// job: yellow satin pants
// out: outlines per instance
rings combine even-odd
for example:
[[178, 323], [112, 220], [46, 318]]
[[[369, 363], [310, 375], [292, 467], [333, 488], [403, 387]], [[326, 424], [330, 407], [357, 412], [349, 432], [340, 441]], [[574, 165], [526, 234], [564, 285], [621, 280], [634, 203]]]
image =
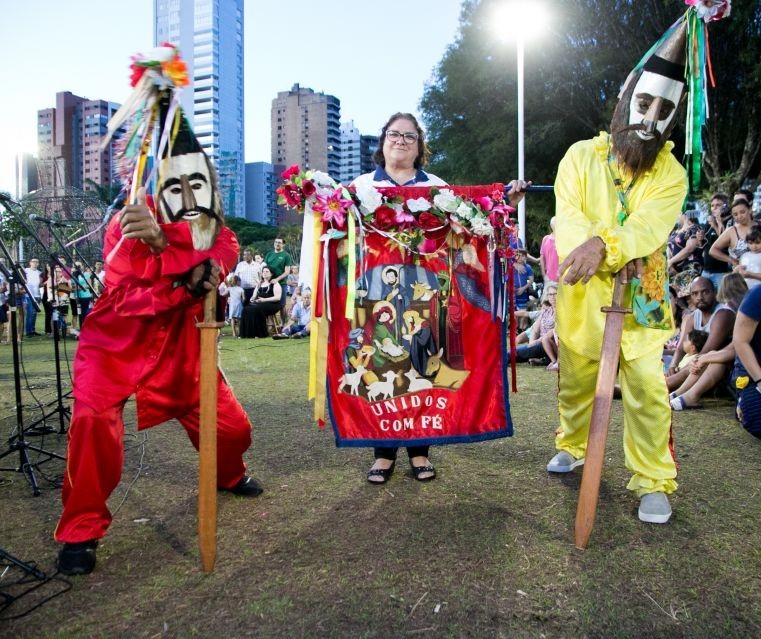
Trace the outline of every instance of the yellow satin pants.
[[[624, 414], [624, 450], [626, 467], [633, 473], [627, 487], [639, 496], [655, 492], [673, 493], [677, 488], [676, 476], [677, 470], [673, 455], [671, 435], [671, 412], [661, 360], [662, 348], [660, 347], [647, 354], [631, 361], [620, 359], [619, 378], [622, 391]], [[566, 451], [578, 459], [585, 456], [597, 376], [598, 361], [589, 359], [573, 351], [561, 340], [559, 344], [560, 377], [558, 394], [560, 425], [555, 442], [557, 449]]]

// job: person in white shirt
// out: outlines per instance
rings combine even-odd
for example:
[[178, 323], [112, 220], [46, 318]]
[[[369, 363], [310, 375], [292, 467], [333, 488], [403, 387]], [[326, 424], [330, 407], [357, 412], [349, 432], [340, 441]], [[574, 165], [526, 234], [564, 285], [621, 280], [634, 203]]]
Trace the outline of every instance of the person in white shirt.
[[36, 330], [36, 321], [37, 311], [32, 300], [32, 298], [36, 301], [39, 307], [41, 300], [41, 272], [39, 269], [39, 261], [36, 257], [29, 260], [29, 266], [24, 269], [27, 288], [29, 293], [25, 293], [22, 300], [25, 312], [25, 336], [36, 336], [40, 335]]
[[745, 279], [749, 290], [761, 283], [761, 229], [757, 226], [753, 226], [746, 236], [745, 240], [749, 250], [741, 255], [739, 263], [734, 272], [739, 272]]
[[243, 260], [239, 262], [235, 269], [234, 274], [238, 276], [240, 280], [240, 285], [244, 292], [244, 304], [249, 304], [254, 291], [260, 282], [262, 262], [254, 260], [253, 254], [250, 249], [243, 250]]
[[283, 327], [281, 335], [273, 336], [273, 339], [294, 338], [299, 338], [308, 337], [310, 333], [311, 310], [311, 290], [305, 289], [302, 293], [300, 300], [295, 303], [291, 311], [288, 323]]

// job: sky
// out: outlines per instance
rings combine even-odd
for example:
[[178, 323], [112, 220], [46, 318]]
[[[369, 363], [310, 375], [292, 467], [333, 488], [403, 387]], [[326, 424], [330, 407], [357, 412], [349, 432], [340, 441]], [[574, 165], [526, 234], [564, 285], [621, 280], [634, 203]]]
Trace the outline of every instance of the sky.
[[[245, 162], [270, 161], [270, 106], [279, 91], [288, 91], [294, 83], [340, 98], [342, 121], [351, 119], [362, 133], [377, 134], [385, 120], [396, 111], [418, 112], [418, 102], [447, 48], [458, 37], [461, 0], [386, 0], [380, 3], [363, 0], [278, 0], [244, 0], [244, 36]], [[0, 0], [3, 21], [0, 27], [0, 190], [15, 196], [14, 155], [22, 151], [36, 153], [36, 116], [39, 109], [55, 107], [55, 93], [66, 90], [83, 97], [121, 103], [128, 97], [130, 56], [153, 47], [153, 0]]]

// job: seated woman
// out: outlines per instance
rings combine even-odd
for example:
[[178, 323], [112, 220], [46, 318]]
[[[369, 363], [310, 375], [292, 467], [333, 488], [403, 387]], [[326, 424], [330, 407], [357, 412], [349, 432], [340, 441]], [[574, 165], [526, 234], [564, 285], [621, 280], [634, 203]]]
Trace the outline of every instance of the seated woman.
[[[670, 403], [673, 410], [681, 411], [686, 409], [701, 408], [700, 399], [705, 393], [712, 389], [726, 377], [735, 358], [735, 348], [731, 343], [721, 349], [704, 353], [695, 354], [689, 366], [691, 371], [688, 376], [678, 389], [671, 393]], [[719, 301], [725, 304], [736, 313], [748, 289], [744, 279], [739, 273], [731, 273], [726, 275], [722, 280], [717, 297]]]
[[545, 289], [541, 313], [532, 326], [528, 344], [522, 344], [516, 348], [516, 362], [524, 362], [535, 359], [542, 359], [547, 356], [550, 360], [547, 370], [557, 370], [557, 355], [554, 346], [555, 304], [557, 293], [557, 284], [548, 284]]
[[739, 393], [737, 405], [737, 416], [747, 431], [756, 437], [761, 438], [761, 328], [758, 323], [761, 319], [761, 286], [752, 289], [740, 306], [734, 328], [732, 343], [737, 354], [734, 375]]
[[243, 310], [239, 335], [243, 338], [256, 337], [263, 338], [270, 337], [266, 322], [267, 317], [279, 312], [281, 308], [282, 289], [278, 282], [272, 282], [272, 273], [269, 267], [264, 265], [261, 271], [261, 280], [253, 293], [249, 304]]

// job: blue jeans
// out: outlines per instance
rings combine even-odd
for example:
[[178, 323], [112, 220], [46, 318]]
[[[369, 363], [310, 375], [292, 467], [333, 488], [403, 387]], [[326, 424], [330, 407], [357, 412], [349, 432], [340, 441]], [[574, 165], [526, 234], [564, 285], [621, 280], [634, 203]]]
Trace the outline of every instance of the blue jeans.
[[23, 303], [25, 311], [25, 332], [27, 336], [32, 335], [35, 331], [36, 320], [37, 312], [33, 304], [32, 299], [28, 294], [25, 294], [23, 298]]

